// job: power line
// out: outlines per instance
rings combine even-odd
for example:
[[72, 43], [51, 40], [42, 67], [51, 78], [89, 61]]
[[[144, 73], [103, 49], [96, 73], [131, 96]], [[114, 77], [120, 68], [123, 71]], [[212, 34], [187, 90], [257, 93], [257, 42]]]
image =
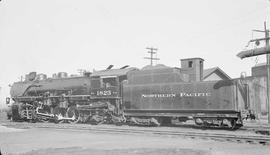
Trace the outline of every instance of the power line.
[[81, 69], [77, 69], [78, 72], [82, 77], [83, 75], [86, 71], [87, 70]]
[[147, 47], [146, 49], [151, 51], [148, 51], [149, 54], [150, 52], [150, 57], [144, 57], [144, 59], [150, 59], [150, 65], [153, 66], [153, 60], [160, 60], [160, 59], [156, 57], [157, 58], [152, 57], [155, 56], [153, 55], [157, 53], [153, 51], [157, 51], [159, 49], [155, 48], [151, 47], [151, 48]]

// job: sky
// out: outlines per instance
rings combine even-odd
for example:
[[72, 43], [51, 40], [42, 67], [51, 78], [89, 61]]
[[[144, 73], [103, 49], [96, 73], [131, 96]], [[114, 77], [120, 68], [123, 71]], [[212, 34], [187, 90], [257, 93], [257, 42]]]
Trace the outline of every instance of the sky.
[[[241, 60], [235, 55], [244, 49], [250, 39], [261, 38], [265, 35], [251, 30], [258, 29], [263, 29], [265, 20], [270, 30], [270, 0], [192, 0], [188, 1], [174, 0], [71, 0], [1, 0], [0, 6], [0, 106], [9, 94], [9, 84], [20, 80], [20, 77], [32, 71], [46, 74], [50, 77], [53, 73], [62, 72], [73, 74], [78, 73], [78, 69], [85, 69], [89, 71], [103, 69], [112, 64], [117, 68], [128, 65], [140, 68], [149, 64], [149, 60], [142, 59], [148, 55], [146, 47], [154, 47], [158, 49], [157, 57], [161, 59], [157, 63], [180, 68], [180, 59], [196, 57], [200, 57], [205, 60], [204, 67], [208, 68], [218, 66], [232, 78], [240, 77], [241, 72], [245, 72], [250, 75], [251, 67], [259, 63], [265, 62], [265, 56], [254, 57]], [[255, 48], [251, 43], [248, 48]]]

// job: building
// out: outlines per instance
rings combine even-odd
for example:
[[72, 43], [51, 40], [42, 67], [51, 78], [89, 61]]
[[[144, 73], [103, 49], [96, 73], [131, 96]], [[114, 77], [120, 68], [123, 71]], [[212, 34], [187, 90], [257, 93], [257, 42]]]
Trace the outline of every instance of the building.
[[267, 67], [266, 63], [262, 63], [258, 64], [255, 66], [251, 68], [252, 76], [254, 77], [263, 76], [267, 76]]
[[214, 67], [212, 68], [204, 69], [203, 72], [203, 81], [207, 81], [220, 80], [226, 80], [231, 79], [225, 72], [218, 67]]
[[[218, 67], [208, 68], [209, 69], [204, 69], [204, 59], [200, 58], [188, 58], [186, 59], [181, 59], [181, 66], [180, 68], [176, 67], [173, 67], [178, 70], [179, 70], [184, 81], [189, 82], [209, 81], [222, 80], [227, 80], [231, 79], [225, 72]], [[157, 69], [161, 70], [164, 69], [166, 69], [164, 71], [169, 68], [171, 68], [171, 67], [163, 65], [164, 64], [158, 64], [154, 66], [148, 65], [142, 68], [142, 70]]]
[[186, 59], [181, 59], [181, 69], [184, 74], [188, 74], [190, 78], [190, 81], [207, 81], [222, 80], [226, 80], [231, 79], [225, 72], [218, 67], [208, 68], [210, 69], [204, 69], [204, 59], [200, 58], [190, 58]]
[[186, 59], [181, 59], [181, 70], [183, 74], [188, 74], [191, 82], [194, 81], [202, 81], [203, 79], [203, 65], [204, 59], [200, 58], [190, 58]]

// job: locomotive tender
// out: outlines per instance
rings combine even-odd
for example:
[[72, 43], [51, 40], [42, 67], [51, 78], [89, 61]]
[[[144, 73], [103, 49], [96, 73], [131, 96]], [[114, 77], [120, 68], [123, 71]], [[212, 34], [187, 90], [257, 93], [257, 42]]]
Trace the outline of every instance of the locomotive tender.
[[[242, 96], [246, 97], [246, 94], [237, 94], [237, 89], [245, 90], [239, 86], [238, 80], [207, 81], [205, 82], [188, 82], [181, 80], [179, 74], [180, 74], [180, 70], [176, 68], [166, 69], [146, 70], [144, 71], [134, 72], [130, 74], [127, 83], [123, 84], [124, 89], [123, 100], [125, 107], [125, 117], [155, 117], [160, 119], [159, 122], [165, 124], [170, 123], [172, 119], [177, 119], [180, 121], [185, 121], [193, 118], [197, 125], [209, 125], [221, 126], [226, 124], [228, 126], [234, 128], [242, 125], [242, 118], [240, 109], [245, 106], [238, 103], [235, 97]], [[162, 74], [158, 73], [162, 70]]]
[[[89, 122], [93, 124], [106, 123], [115, 123], [113, 124], [127, 123], [139, 125], [156, 125], [171, 124], [173, 120], [184, 122], [188, 120], [194, 120], [197, 125], [202, 126], [226, 126], [234, 129], [243, 125], [242, 119], [246, 117], [248, 109], [246, 87], [241, 83], [241, 79], [213, 81], [209, 81], [205, 82], [201, 81], [202, 59], [192, 59], [193, 65], [188, 61], [182, 61], [189, 64], [187, 68], [173, 68], [160, 65], [155, 67], [146, 67], [140, 70], [139, 69], [125, 66], [119, 69], [108, 69], [91, 73], [86, 73], [82, 76], [76, 77], [68, 77], [64, 74], [60, 73], [54, 78], [48, 78], [44, 75], [33, 72], [27, 75], [25, 81], [16, 82], [12, 85], [10, 93], [12, 101], [10, 113], [8, 113], [8, 117], [15, 121], [23, 120], [49, 122], [47, 121], [78, 123], [79, 122]], [[7, 103], [11, 102], [8, 97]]]

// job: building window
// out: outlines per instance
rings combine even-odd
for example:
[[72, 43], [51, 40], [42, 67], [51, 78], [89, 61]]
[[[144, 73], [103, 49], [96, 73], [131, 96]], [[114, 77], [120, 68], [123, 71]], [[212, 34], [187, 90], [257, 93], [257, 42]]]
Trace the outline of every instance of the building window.
[[191, 68], [193, 67], [193, 62], [192, 61], [188, 61], [188, 67]]

